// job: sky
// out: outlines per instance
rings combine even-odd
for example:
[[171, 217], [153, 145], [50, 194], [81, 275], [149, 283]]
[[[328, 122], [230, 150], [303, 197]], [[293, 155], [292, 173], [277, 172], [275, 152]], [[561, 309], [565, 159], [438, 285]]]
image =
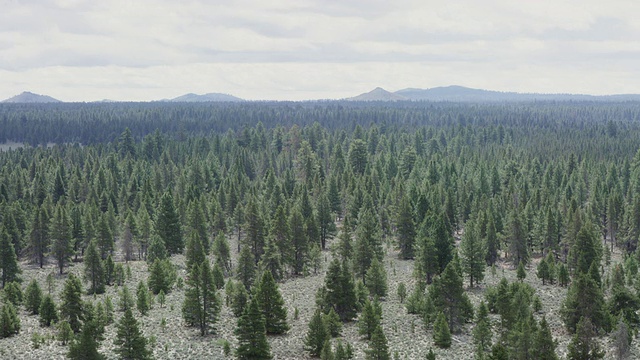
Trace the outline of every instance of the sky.
[[353, 96], [380, 87], [390, 90], [457, 85], [501, 91], [602, 94], [640, 93], [640, 1], [628, 0], [519, 0], [454, 0], [442, 1], [420, 0], [118, 0], [0, 0], [0, 100], [25, 91], [48, 95], [64, 101], [120, 100], [145, 101], [176, 97], [186, 93], [226, 93], [250, 100], [285, 100], [336, 99]]

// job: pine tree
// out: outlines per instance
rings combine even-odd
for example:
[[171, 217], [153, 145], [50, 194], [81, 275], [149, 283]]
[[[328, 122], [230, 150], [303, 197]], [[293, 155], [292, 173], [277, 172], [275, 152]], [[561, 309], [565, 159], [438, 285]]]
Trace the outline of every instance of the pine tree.
[[415, 225], [413, 219], [413, 213], [410, 201], [406, 195], [402, 197], [399, 205], [396, 224], [398, 234], [397, 237], [400, 250], [399, 257], [402, 259], [414, 259], [414, 246], [416, 234]]
[[367, 340], [370, 340], [374, 330], [379, 326], [381, 322], [382, 312], [380, 305], [375, 298], [373, 302], [366, 299], [362, 312], [358, 320], [358, 334], [365, 336]]
[[209, 254], [210, 248], [209, 237], [207, 227], [207, 221], [204, 214], [202, 205], [199, 199], [196, 198], [189, 203], [187, 214], [187, 233], [198, 239], [205, 254]]
[[421, 225], [417, 237], [417, 253], [414, 268], [415, 275], [419, 280], [424, 281], [428, 284], [431, 284], [433, 276], [434, 276], [440, 272], [438, 262], [438, 258], [435, 243], [432, 237], [430, 236], [431, 226], [429, 219], [425, 219]]
[[265, 319], [266, 334], [285, 334], [290, 328], [287, 322], [287, 313], [283, 298], [273, 277], [269, 271], [265, 271], [255, 292], [255, 298], [258, 302], [261, 311]]
[[553, 339], [552, 335], [545, 317], [543, 317], [538, 328], [537, 332], [535, 333], [534, 340], [533, 349], [532, 353], [535, 354], [536, 359], [545, 360], [558, 360], [558, 357], [555, 351], [557, 345]]
[[176, 280], [176, 271], [169, 259], [159, 260], [157, 258], [149, 268], [148, 286], [155, 295], [162, 291], [166, 294], [169, 293]]
[[288, 220], [290, 232], [289, 233], [292, 252], [290, 263], [294, 275], [300, 275], [303, 271], [306, 261], [309, 245], [309, 240], [305, 231], [304, 224], [304, 220], [300, 211], [299, 206], [295, 206], [292, 210]]
[[146, 315], [150, 308], [150, 304], [149, 291], [147, 285], [141, 280], [138, 285], [136, 293], [136, 305], [138, 310], [142, 315]]
[[596, 337], [596, 333], [593, 325], [588, 317], [582, 317], [577, 325], [575, 334], [568, 346], [568, 351], [567, 360], [581, 360], [585, 359], [594, 360], [604, 358], [605, 354], [598, 344]]
[[105, 290], [105, 271], [103, 263], [96, 248], [95, 241], [91, 241], [85, 253], [84, 263], [85, 269], [85, 279], [91, 284], [87, 292], [89, 295], [96, 294], [102, 294]]
[[19, 333], [21, 328], [21, 324], [20, 320], [17, 315], [14, 305], [10, 302], [5, 302], [0, 311], [0, 339], [10, 337]]
[[238, 359], [254, 360], [271, 359], [272, 357], [269, 344], [266, 335], [265, 322], [256, 300], [252, 300], [245, 309], [242, 315], [238, 320], [237, 326], [235, 333], [238, 339], [238, 345], [236, 352]]
[[325, 341], [330, 339], [330, 335], [322, 319], [322, 314], [320, 310], [316, 310], [313, 316], [310, 321], [309, 325], [309, 329], [306, 336], [304, 340], [305, 350], [309, 352], [312, 356], [318, 356], [320, 355], [325, 342]]
[[494, 218], [491, 212], [489, 212], [486, 233], [485, 244], [485, 248], [486, 252], [485, 259], [487, 265], [492, 266], [495, 264], [499, 257], [500, 244], [498, 238]]
[[326, 340], [324, 344], [320, 355], [320, 359], [323, 360], [335, 360], [335, 356], [332, 350], [331, 344], [331, 340]]
[[223, 232], [219, 232], [214, 240], [213, 247], [213, 252], [216, 258], [216, 262], [220, 264], [224, 270], [226, 274], [230, 274], [231, 270], [231, 256], [230, 247], [228, 242]]
[[43, 294], [39, 284], [36, 279], [32, 279], [32, 280], [27, 287], [25, 293], [25, 306], [28, 311], [33, 315], [38, 315], [40, 306], [42, 301]]
[[380, 241], [379, 226], [371, 210], [363, 206], [358, 217], [358, 225], [356, 231], [356, 239], [354, 263], [353, 265], [356, 273], [362, 280], [366, 282], [365, 277], [367, 271], [371, 265], [374, 257], [381, 261], [383, 257], [382, 247]]
[[180, 217], [176, 210], [171, 192], [165, 192], [160, 199], [160, 204], [155, 222], [155, 228], [158, 235], [163, 242], [169, 254], [176, 254], [182, 252], [184, 245], [181, 226]]
[[113, 250], [114, 246], [114, 239], [113, 234], [109, 225], [106, 214], [101, 214], [97, 227], [97, 243], [100, 250], [101, 256], [104, 260]]
[[387, 275], [383, 265], [377, 258], [374, 258], [366, 274], [366, 285], [369, 290], [370, 295], [375, 297], [384, 298], [387, 294]]
[[342, 323], [340, 318], [333, 308], [331, 308], [328, 314], [323, 315], [323, 320], [327, 329], [332, 337], [337, 337], [341, 335], [342, 329]]
[[152, 359], [151, 352], [147, 347], [147, 339], [142, 334], [138, 326], [138, 322], [133, 315], [131, 309], [127, 309], [117, 325], [117, 332], [114, 341], [115, 348], [114, 351], [121, 359], [134, 360], [141, 360]]
[[199, 235], [193, 230], [189, 235], [187, 241], [185, 256], [187, 270], [190, 272], [192, 268], [195, 264], [201, 264], [205, 260], [206, 256], [204, 246]]
[[[48, 213], [44, 207], [40, 206], [36, 210], [32, 224], [30, 235], [30, 250], [31, 254], [41, 268], [44, 266], [45, 256], [47, 254], [50, 244], [48, 225], [49, 223]], [[5, 251], [9, 248], [2, 245], [0, 251]], [[1, 252], [0, 256], [4, 256]]]
[[478, 229], [474, 221], [468, 221], [465, 228], [465, 231], [461, 245], [462, 263], [462, 269], [469, 277], [470, 288], [474, 286], [474, 282], [477, 283], [483, 280], [484, 276], [485, 264], [484, 254], [481, 237]]
[[449, 326], [444, 313], [440, 312], [438, 315], [434, 324], [433, 332], [434, 344], [441, 348], [450, 348], [452, 339], [450, 331]]
[[250, 198], [245, 207], [244, 217], [246, 234], [245, 242], [251, 251], [255, 262], [257, 263], [260, 259], [264, 251], [265, 238], [264, 229], [264, 223], [258, 207], [253, 198]]
[[558, 271], [558, 282], [560, 286], [564, 287], [568, 285], [569, 283], [569, 274], [567, 269], [564, 263], [561, 263], [559, 268]]
[[185, 298], [182, 309], [185, 322], [190, 326], [199, 327], [202, 337], [210, 333], [215, 333], [215, 326], [220, 312], [221, 304], [214, 283], [209, 261], [206, 258], [202, 263], [193, 267], [191, 272], [191, 276], [187, 282], [188, 288], [185, 294]]
[[22, 305], [24, 298], [21, 287], [17, 281], [7, 283], [2, 293], [1, 294], [4, 302], [8, 302], [12, 303], [15, 307]]
[[469, 299], [463, 289], [461, 273], [459, 265], [459, 261], [456, 256], [447, 266], [441, 276], [435, 280], [433, 284], [429, 289], [429, 295], [436, 309], [443, 312], [448, 322], [449, 329], [454, 331], [464, 322], [470, 320], [473, 316], [473, 309]]
[[147, 256], [146, 260], [148, 264], [153, 264], [157, 258], [157, 260], [164, 260], [168, 258], [168, 253], [165, 245], [161, 238], [157, 235], [152, 235], [149, 246], [147, 252]]
[[[241, 317], [249, 301], [249, 295], [245, 287], [240, 283], [236, 283], [232, 288], [231, 307], [235, 317]], [[230, 280], [229, 284], [234, 284]]]
[[483, 353], [491, 348], [492, 333], [490, 320], [488, 314], [488, 309], [483, 300], [479, 305], [477, 313], [476, 324], [473, 330], [473, 339], [474, 343], [479, 350]]
[[2, 227], [0, 230], [0, 269], [2, 272], [2, 287], [4, 288], [6, 284], [18, 280], [18, 276], [21, 271], [18, 264], [14, 247], [6, 230]]
[[517, 277], [521, 282], [526, 278], [527, 274], [524, 267], [523, 262], [519, 262], [521, 263], [518, 263], [517, 272]]
[[265, 243], [264, 252], [259, 265], [260, 269], [270, 272], [275, 280], [277, 281], [281, 279], [283, 275], [283, 270], [281, 260], [281, 255], [279, 250], [275, 244], [272, 240], [267, 239]]
[[126, 286], [123, 286], [121, 292], [120, 290], [119, 310], [123, 312], [129, 309], [133, 309], [135, 305], [134, 300], [129, 290], [128, 286], [124, 285]]
[[[336, 311], [342, 321], [350, 321], [356, 316], [357, 310], [357, 300], [355, 290], [355, 286], [350, 272], [346, 266], [340, 264], [338, 259], [334, 258], [330, 264], [327, 272], [325, 278], [324, 304]], [[330, 309], [324, 309], [326, 313]]]
[[212, 271], [212, 276], [214, 285], [216, 288], [218, 290], [222, 289], [225, 285], [225, 281], [223, 271], [219, 263], [216, 263], [213, 268]]
[[537, 277], [541, 279], [543, 284], [545, 286], [545, 282], [549, 279], [549, 267], [547, 261], [546, 263], [546, 259], [542, 259], [538, 265], [537, 270]]
[[336, 226], [334, 222], [334, 217], [332, 213], [331, 206], [327, 194], [322, 194], [318, 200], [317, 209], [317, 222], [319, 225], [321, 246], [322, 250], [326, 250], [326, 244], [327, 240], [332, 238], [336, 232]]
[[386, 337], [380, 325], [378, 325], [374, 331], [371, 337], [371, 341], [369, 343], [369, 349], [365, 350], [365, 358], [368, 360], [389, 360], [390, 356]]
[[84, 309], [82, 299], [82, 285], [79, 279], [73, 274], [70, 273], [65, 283], [61, 298], [60, 313], [60, 319], [68, 321], [73, 331], [76, 333], [80, 331], [82, 321], [84, 320]]
[[596, 282], [587, 274], [578, 273], [570, 287], [561, 309], [561, 315], [568, 330], [573, 334], [576, 330], [577, 324], [581, 318], [588, 318], [590, 325], [597, 329], [609, 329], [608, 316], [605, 310], [605, 305], [604, 296], [601, 289]]
[[104, 356], [98, 352], [100, 335], [99, 332], [98, 325], [95, 320], [89, 320], [84, 322], [81, 332], [76, 337], [69, 347], [69, 351], [67, 357], [72, 360], [100, 360], [104, 359]]
[[243, 246], [238, 259], [238, 263], [236, 271], [236, 278], [244, 285], [247, 290], [249, 290], [254, 281], [256, 271], [255, 266], [254, 256], [249, 247], [247, 246]]
[[442, 272], [453, 258], [454, 248], [454, 239], [451, 233], [450, 226], [448, 222], [446, 213], [441, 213], [433, 222], [430, 231], [430, 235], [434, 238], [434, 242], [436, 253], [438, 268], [439, 266], [438, 274]]
[[516, 210], [511, 213], [508, 230], [509, 248], [510, 255], [512, 258], [513, 262], [516, 266], [521, 263], [528, 264], [530, 256], [527, 244], [527, 238], [525, 226], [520, 215]]
[[105, 279], [105, 283], [108, 285], [112, 285], [113, 282], [115, 278], [115, 264], [111, 255], [112, 254], [109, 254], [104, 261], [104, 267], [105, 273], [104, 277]]
[[56, 306], [52, 297], [50, 294], [46, 294], [42, 300], [39, 308], [40, 324], [47, 327], [53, 323], [58, 321], [58, 315], [57, 311]]
[[620, 317], [616, 329], [612, 335], [616, 355], [617, 359], [623, 359], [627, 357], [630, 351], [630, 346], [633, 339], [632, 332], [629, 328], [627, 324], [622, 317]]

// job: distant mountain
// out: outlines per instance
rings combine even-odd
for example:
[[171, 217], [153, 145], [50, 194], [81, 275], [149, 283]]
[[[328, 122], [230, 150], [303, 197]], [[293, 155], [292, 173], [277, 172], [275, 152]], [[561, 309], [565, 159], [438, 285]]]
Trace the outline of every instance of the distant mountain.
[[378, 87], [373, 90], [369, 92], [365, 93], [359, 95], [354, 97], [348, 98], [345, 100], [354, 101], [396, 101], [409, 100], [400, 94], [390, 92], [379, 87]]
[[409, 100], [418, 101], [440, 101], [463, 102], [497, 102], [540, 101], [636, 101], [640, 100], [640, 95], [632, 94], [599, 96], [579, 94], [547, 94], [504, 92], [469, 88], [460, 86], [447, 86], [427, 89], [420, 89], [410, 88], [397, 91], [394, 93]]
[[216, 93], [209, 93], [201, 95], [197, 94], [190, 93], [166, 101], [175, 102], [239, 102], [244, 100], [234, 96], [228, 94]]
[[25, 92], [10, 98], [2, 101], [4, 103], [60, 103], [61, 101], [46, 95], [40, 95], [25, 91]]

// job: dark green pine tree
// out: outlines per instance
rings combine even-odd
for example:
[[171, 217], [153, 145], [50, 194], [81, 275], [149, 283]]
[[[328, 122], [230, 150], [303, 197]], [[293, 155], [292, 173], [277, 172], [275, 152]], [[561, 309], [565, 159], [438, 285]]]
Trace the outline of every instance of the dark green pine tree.
[[387, 341], [386, 337], [380, 325], [378, 325], [375, 330], [374, 330], [369, 343], [369, 348], [365, 352], [365, 358], [368, 360], [388, 360], [391, 358], [389, 352]]
[[309, 241], [306, 234], [304, 224], [304, 220], [300, 211], [299, 206], [294, 206], [289, 217], [289, 227], [290, 231], [289, 234], [292, 251], [290, 265], [294, 275], [299, 275], [303, 272], [306, 261], [308, 255]]
[[278, 248], [272, 240], [267, 239], [265, 243], [264, 252], [259, 264], [260, 269], [270, 272], [276, 281], [282, 279], [283, 275], [283, 271], [281, 259], [281, 254]]
[[89, 319], [82, 325], [82, 331], [78, 334], [70, 345], [67, 357], [72, 360], [100, 360], [104, 359], [104, 356], [98, 352], [99, 345], [99, 340], [101, 337], [99, 325], [95, 319]]
[[537, 270], [537, 277], [541, 279], [543, 284], [544, 286], [549, 278], [550, 274], [549, 266], [545, 259], [543, 258], [538, 265]]
[[260, 213], [259, 208], [252, 196], [248, 201], [245, 209], [244, 216], [246, 236], [244, 240], [246, 245], [250, 248], [256, 263], [259, 261], [264, 251], [265, 239], [264, 228], [264, 224], [262, 216]]
[[349, 163], [354, 174], [362, 175], [366, 169], [367, 163], [367, 146], [365, 142], [361, 138], [352, 140], [349, 148], [348, 159]]
[[492, 336], [491, 325], [486, 304], [482, 301], [479, 306], [476, 316], [476, 324], [473, 330], [473, 340], [479, 352], [483, 353], [491, 348]]
[[161, 238], [156, 234], [151, 237], [150, 243], [147, 252], [147, 256], [146, 260], [148, 264], [153, 264], [157, 258], [157, 260], [162, 260], [167, 259], [169, 255], [165, 245]]
[[436, 318], [433, 329], [433, 336], [435, 345], [441, 348], [450, 348], [452, 339], [448, 323], [444, 313], [440, 312]]
[[323, 320], [321, 311], [317, 309], [314, 314], [310, 321], [309, 325], [309, 329], [304, 340], [304, 349], [309, 352], [313, 356], [320, 356], [323, 347], [325, 342], [331, 338], [330, 334]]
[[527, 236], [525, 226], [521, 218], [521, 216], [517, 211], [513, 211], [510, 216], [508, 231], [509, 251], [513, 262], [516, 266], [521, 263], [528, 264], [530, 256], [529, 252], [529, 248], [527, 244]]
[[0, 269], [2, 272], [2, 287], [4, 288], [6, 284], [18, 280], [18, 276], [21, 271], [19, 267], [14, 247], [6, 230], [2, 227], [0, 230]]
[[485, 258], [487, 265], [491, 266], [495, 264], [499, 257], [500, 244], [498, 238], [494, 219], [492, 213], [488, 211], [488, 220], [486, 232], [485, 245], [485, 249], [486, 253]]
[[265, 271], [263, 274], [257, 289], [255, 292], [255, 296], [265, 320], [266, 334], [285, 334], [290, 328], [287, 322], [287, 313], [283, 298], [273, 277], [269, 271]]
[[73, 250], [73, 245], [71, 242], [71, 223], [64, 206], [59, 205], [56, 207], [55, 214], [51, 219], [50, 230], [50, 236], [52, 243], [51, 251], [57, 262], [59, 273], [63, 274], [64, 268], [70, 260]]
[[100, 217], [97, 227], [97, 243], [99, 247], [102, 259], [106, 259], [109, 254], [113, 251], [114, 245], [114, 241], [113, 234], [109, 226], [108, 220], [106, 215], [103, 214], [98, 216]]
[[217, 294], [209, 262], [206, 258], [200, 265], [196, 265], [192, 270], [187, 284], [189, 288], [186, 292], [183, 307], [183, 317], [188, 325], [198, 327], [202, 336], [215, 332], [215, 325], [218, 319], [221, 308], [221, 302]]
[[579, 231], [576, 237], [572, 252], [577, 260], [576, 272], [586, 274], [594, 263], [599, 267], [601, 259], [602, 247], [595, 231], [591, 223], [587, 222]]
[[318, 200], [317, 209], [317, 222], [319, 225], [321, 248], [325, 251], [327, 240], [332, 238], [336, 232], [336, 226], [334, 222], [334, 217], [332, 213], [331, 206], [328, 198], [326, 194], [322, 194]]
[[58, 321], [58, 314], [54, 300], [50, 294], [46, 294], [42, 300], [39, 309], [40, 325], [47, 327], [54, 323]]
[[349, 231], [348, 218], [345, 217], [344, 223], [341, 231], [338, 238], [338, 244], [335, 258], [340, 258], [343, 263], [352, 259], [354, 250], [353, 249], [353, 242], [351, 236], [351, 232]]
[[145, 282], [141, 280], [138, 285], [136, 292], [136, 306], [138, 310], [143, 316], [147, 314], [150, 308], [150, 304], [149, 291], [148, 287]]
[[597, 283], [589, 274], [577, 273], [567, 293], [567, 295], [561, 309], [561, 316], [566, 326], [570, 333], [575, 333], [577, 328], [578, 321], [582, 318], [588, 318], [591, 326], [598, 330], [603, 329], [607, 330], [609, 327], [609, 317], [605, 307], [605, 302], [603, 293], [600, 287]]
[[14, 306], [11, 302], [5, 302], [0, 310], [0, 339], [10, 337], [15, 335], [19, 333], [21, 328], [21, 323]]
[[160, 238], [164, 243], [169, 254], [176, 254], [182, 252], [184, 245], [181, 226], [180, 217], [176, 210], [171, 192], [165, 192], [160, 199], [160, 204], [155, 222], [155, 229]]
[[524, 267], [524, 262], [519, 262], [517, 268], [517, 272], [516, 270], [518, 280], [522, 282], [525, 278], [526, 278], [527, 274]]
[[[334, 257], [325, 276], [324, 304], [334, 309], [342, 321], [350, 321], [356, 316], [357, 310], [357, 299], [355, 289], [355, 285], [351, 274], [346, 265], [341, 265], [339, 259]], [[329, 312], [329, 309], [324, 309], [325, 312]]]
[[105, 293], [105, 271], [103, 263], [96, 247], [95, 241], [91, 241], [85, 252], [84, 261], [85, 270], [84, 272], [85, 278], [89, 283], [89, 288], [87, 292], [89, 295]]
[[185, 255], [187, 270], [190, 271], [195, 264], [200, 264], [206, 259], [205, 249], [201, 238], [196, 231], [192, 230], [189, 234], [187, 238], [187, 243], [186, 248]]
[[449, 330], [454, 331], [459, 328], [461, 324], [469, 320], [473, 317], [473, 309], [469, 299], [463, 288], [461, 273], [457, 255], [447, 266], [439, 278], [437, 278], [429, 289], [428, 295], [431, 299], [436, 309], [443, 312], [448, 322]]
[[479, 282], [483, 280], [484, 276], [485, 264], [484, 254], [482, 241], [479, 230], [474, 221], [468, 221], [465, 228], [465, 232], [461, 243], [462, 267], [463, 271], [468, 275], [470, 287], [472, 287]]
[[84, 319], [84, 309], [82, 299], [82, 285], [79, 279], [74, 274], [70, 274], [65, 282], [64, 288], [61, 296], [60, 315], [61, 320], [66, 320], [70, 325], [72, 330], [76, 333], [80, 331], [82, 322]]
[[368, 299], [366, 299], [362, 312], [358, 320], [358, 334], [365, 336], [367, 340], [370, 340], [374, 330], [379, 326], [381, 322], [382, 312], [380, 304], [379, 304], [376, 298], [373, 302]]
[[131, 309], [127, 309], [117, 325], [117, 332], [114, 341], [115, 348], [114, 351], [121, 359], [132, 360], [146, 360], [152, 358], [152, 353], [147, 347], [147, 340], [143, 335], [138, 326], [138, 322], [133, 315]]
[[243, 246], [238, 259], [238, 263], [236, 271], [236, 277], [244, 286], [248, 291], [252, 285], [254, 281], [256, 269], [256, 264], [254, 260], [254, 256], [251, 250], [248, 246]]
[[561, 263], [558, 269], [558, 282], [561, 287], [566, 287], [569, 283], [569, 274], [567, 268], [564, 263]]
[[446, 213], [441, 213], [432, 223], [430, 234], [434, 239], [434, 243], [439, 270], [438, 274], [442, 272], [453, 258], [454, 244], [454, 239], [451, 233], [450, 226], [448, 222]]
[[[45, 207], [39, 206], [35, 212], [30, 234], [30, 252], [32, 256], [41, 268], [43, 267], [46, 255], [50, 245], [49, 232], [48, 228], [49, 220], [48, 214]], [[1, 249], [6, 249], [3, 245]]]
[[402, 259], [414, 259], [414, 247], [416, 235], [415, 225], [413, 219], [413, 215], [412, 206], [406, 194], [401, 200], [398, 209], [398, 213], [396, 219], [397, 235], [398, 243], [400, 250], [399, 257]]
[[535, 358], [541, 360], [558, 360], [558, 357], [555, 351], [557, 345], [553, 338], [548, 324], [545, 317], [543, 317], [536, 332], [534, 336], [534, 340], [533, 349], [532, 353], [535, 354]]
[[187, 224], [188, 234], [194, 234], [198, 238], [201, 245], [205, 254], [209, 254], [210, 246], [209, 237], [207, 227], [208, 225], [204, 215], [202, 205], [198, 199], [194, 199], [194, 200], [190, 202], [188, 207]]
[[235, 333], [238, 339], [238, 346], [236, 349], [236, 356], [241, 360], [254, 360], [271, 359], [272, 357], [269, 344], [266, 336], [265, 321], [258, 304], [257, 300], [252, 300], [245, 309], [242, 315], [238, 320], [237, 326]]
[[383, 257], [379, 228], [379, 224], [372, 212], [368, 207], [364, 205], [358, 217], [358, 225], [356, 231], [356, 240], [354, 265], [354, 269], [356, 273], [362, 280], [366, 282], [366, 274], [374, 257], [381, 261]]
[[415, 275], [420, 281], [424, 281], [428, 284], [431, 284], [433, 277], [440, 272], [438, 262], [438, 258], [435, 243], [433, 239], [430, 235], [430, 231], [431, 225], [428, 219], [425, 219], [421, 225], [417, 237], [417, 254], [414, 269]]
[[604, 358], [605, 352], [600, 347], [597, 341], [595, 327], [587, 316], [580, 319], [577, 325], [575, 334], [568, 346], [568, 351], [567, 360], [595, 360]]
[[213, 252], [216, 258], [216, 262], [220, 264], [226, 274], [230, 274], [232, 269], [231, 258], [231, 252], [229, 244], [223, 232], [219, 232], [214, 240], [213, 247]]
[[374, 258], [366, 274], [366, 285], [369, 291], [370, 295], [375, 297], [384, 298], [387, 294], [387, 275], [383, 265], [377, 258]]
[[36, 279], [32, 279], [32, 280], [27, 287], [25, 291], [25, 306], [27, 310], [33, 315], [38, 315], [40, 306], [42, 302], [43, 294], [39, 284]]

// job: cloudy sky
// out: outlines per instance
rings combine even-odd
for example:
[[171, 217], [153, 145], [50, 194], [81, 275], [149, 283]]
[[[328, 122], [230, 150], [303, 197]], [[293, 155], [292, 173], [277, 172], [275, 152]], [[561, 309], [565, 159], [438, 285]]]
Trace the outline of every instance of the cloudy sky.
[[247, 99], [302, 100], [349, 97], [379, 86], [392, 91], [408, 87], [427, 88], [453, 84], [501, 91], [608, 94], [640, 92], [640, 2], [631, 0], [520, 0], [454, 0], [442, 1], [420, 0], [119, 0], [0, 0], [0, 100], [27, 90], [67, 101], [120, 100], [149, 100], [175, 97], [188, 92], [200, 93], [215, 92], [229, 93]]

